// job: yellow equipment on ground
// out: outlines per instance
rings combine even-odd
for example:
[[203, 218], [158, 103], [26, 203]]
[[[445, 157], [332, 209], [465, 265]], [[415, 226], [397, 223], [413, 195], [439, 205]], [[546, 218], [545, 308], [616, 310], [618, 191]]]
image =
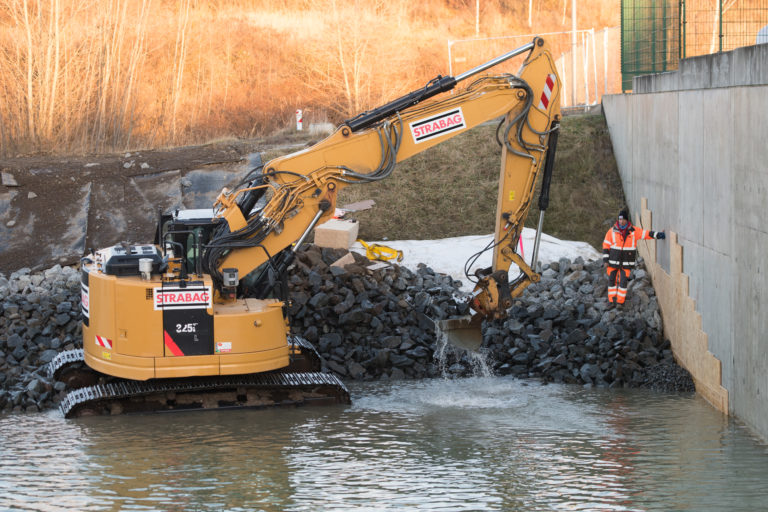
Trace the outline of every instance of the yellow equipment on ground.
[[[541, 277], [535, 272], [536, 248], [530, 266], [515, 251], [541, 169], [545, 169], [539, 205], [542, 212], [546, 207], [558, 128], [561, 85], [553, 58], [543, 38], [536, 40], [458, 76], [436, 77], [423, 88], [346, 121], [330, 136], [312, 147], [256, 166], [232, 191], [224, 189], [211, 210], [182, 210], [161, 216], [154, 244], [118, 245], [91, 253], [82, 260], [83, 350], [63, 352], [51, 365], [53, 374], [73, 387], [61, 407], [65, 415], [233, 406], [261, 406], [287, 403], [348, 402], [350, 398], [341, 380], [319, 371], [321, 360], [310, 343], [290, 334], [285, 314], [287, 297], [286, 272], [314, 226], [333, 217], [339, 190], [347, 185], [385, 180], [399, 162], [488, 121], [501, 119], [497, 133], [502, 149], [494, 242], [486, 248], [493, 251], [493, 267], [475, 272], [476, 286], [471, 305], [476, 314], [470, 318], [438, 322], [436, 327], [450, 342], [475, 348], [481, 340], [478, 325], [483, 318], [505, 318], [512, 298]], [[484, 72], [514, 56], [527, 54], [518, 74]], [[507, 271], [513, 263], [522, 270], [511, 282]], [[462, 90], [456, 85], [474, 76]]]
[[360, 239], [355, 240], [360, 243], [366, 249], [366, 257], [371, 260], [386, 261], [395, 260], [400, 263], [403, 259], [403, 253], [401, 250], [397, 250], [390, 247], [379, 244], [370, 244]]

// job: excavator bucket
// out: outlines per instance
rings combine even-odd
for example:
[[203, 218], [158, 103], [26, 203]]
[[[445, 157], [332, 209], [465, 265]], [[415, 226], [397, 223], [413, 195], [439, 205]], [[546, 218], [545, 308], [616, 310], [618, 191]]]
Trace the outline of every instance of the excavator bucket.
[[482, 316], [478, 314], [474, 315], [435, 321], [436, 334], [438, 339], [444, 339], [447, 343], [460, 348], [472, 351], [477, 351], [480, 347], [483, 341], [481, 329], [482, 321]]

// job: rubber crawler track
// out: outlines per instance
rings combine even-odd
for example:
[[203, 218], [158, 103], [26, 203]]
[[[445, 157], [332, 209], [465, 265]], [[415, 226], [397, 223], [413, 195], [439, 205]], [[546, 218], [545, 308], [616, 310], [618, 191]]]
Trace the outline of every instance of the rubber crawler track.
[[[59, 408], [64, 417], [70, 418], [82, 415], [113, 414], [241, 407], [267, 407], [291, 405], [324, 404], [350, 404], [349, 392], [343, 383], [334, 375], [305, 369], [320, 369], [320, 356], [308, 341], [292, 336], [290, 341], [302, 351], [298, 366], [293, 364], [284, 370], [257, 374], [140, 381], [115, 378], [103, 383], [82, 387], [69, 391], [62, 401]], [[52, 379], [74, 367], [84, 366], [78, 371], [96, 373], [83, 365], [83, 349], [75, 349], [61, 353], [48, 364], [48, 372]], [[300, 371], [290, 371], [298, 367]]]

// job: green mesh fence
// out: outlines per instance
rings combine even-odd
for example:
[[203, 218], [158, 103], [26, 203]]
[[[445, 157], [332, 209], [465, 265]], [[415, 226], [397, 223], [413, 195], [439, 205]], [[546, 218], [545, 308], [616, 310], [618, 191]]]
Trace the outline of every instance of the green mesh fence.
[[632, 78], [639, 75], [656, 73], [677, 69], [680, 58], [732, 50], [736, 48], [761, 43], [768, 43], [768, 0], [621, 0], [621, 57], [622, 87], [625, 91], [632, 89]]
[[632, 90], [632, 78], [639, 75], [652, 74], [677, 69], [680, 56], [680, 2], [676, 0], [621, 0], [621, 56], [622, 90]]
[[682, 23], [682, 49], [681, 58], [732, 50], [739, 47], [757, 44], [760, 30], [766, 28], [760, 42], [768, 43], [768, 0], [688, 0], [684, 3]]

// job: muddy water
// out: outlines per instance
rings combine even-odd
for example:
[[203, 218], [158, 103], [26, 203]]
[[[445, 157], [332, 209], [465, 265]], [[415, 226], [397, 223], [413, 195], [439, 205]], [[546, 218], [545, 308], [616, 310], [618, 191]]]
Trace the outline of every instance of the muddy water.
[[768, 506], [768, 449], [738, 424], [721, 415], [696, 396], [530, 384], [509, 378], [475, 378], [454, 381], [436, 380], [353, 386], [353, 406], [262, 411], [243, 410], [64, 420], [55, 413], [0, 416], [0, 510], [263, 510], [267, 511], [388, 510], [758, 510]]

